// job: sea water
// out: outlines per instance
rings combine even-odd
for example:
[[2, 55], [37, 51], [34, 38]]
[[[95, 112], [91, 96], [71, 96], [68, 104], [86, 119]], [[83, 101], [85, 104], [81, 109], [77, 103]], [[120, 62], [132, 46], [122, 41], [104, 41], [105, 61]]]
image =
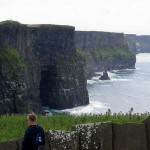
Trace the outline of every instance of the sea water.
[[120, 112], [124, 113], [129, 112], [131, 108], [133, 108], [133, 112], [136, 113], [141, 113], [150, 112], [150, 54], [146, 53], [143, 53], [136, 55], [136, 69], [116, 70], [115, 70], [108, 72], [108, 74], [110, 78], [110, 80], [105, 81], [99, 80], [99, 79], [101, 72], [96, 72], [94, 77], [90, 80], [87, 80], [87, 86], [89, 94], [89, 105], [85, 106], [78, 107], [71, 109], [62, 110], [62, 112], [68, 112], [71, 114], [79, 115], [82, 114], [96, 114], [105, 113], [109, 108], [112, 112], [116, 112], [116, 113]]

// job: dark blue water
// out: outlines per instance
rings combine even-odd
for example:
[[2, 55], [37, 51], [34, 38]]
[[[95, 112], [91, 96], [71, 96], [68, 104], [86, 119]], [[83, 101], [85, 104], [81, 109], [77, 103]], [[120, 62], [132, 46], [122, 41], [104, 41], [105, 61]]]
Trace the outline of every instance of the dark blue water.
[[132, 107], [133, 108], [133, 112], [145, 113], [146, 111], [150, 112], [150, 54], [138, 54], [137, 57], [136, 69], [128, 70], [123, 70], [117, 71], [117, 70], [109, 72], [109, 75], [111, 80], [109, 81], [100, 81], [99, 79], [100, 73], [96, 73], [96, 75], [92, 80], [88, 80], [88, 89], [90, 101], [89, 105], [83, 107], [79, 107], [71, 109], [63, 110], [64, 111], [70, 112], [72, 114], [93, 113], [97, 114], [101, 113], [105, 113], [109, 108], [113, 112], [121, 112], [125, 113], [129, 111]]

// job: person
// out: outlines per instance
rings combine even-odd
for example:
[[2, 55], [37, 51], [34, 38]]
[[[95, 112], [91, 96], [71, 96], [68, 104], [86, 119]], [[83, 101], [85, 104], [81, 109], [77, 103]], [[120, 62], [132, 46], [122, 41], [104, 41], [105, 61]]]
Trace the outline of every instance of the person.
[[43, 128], [36, 123], [37, 116], [36, 115], [32, 113], [33, 114], [28, 114], [27, 119], [28, 127], [25, 131], [25, 132], [22, 144], [22, 149], [20, 150], [42, 150], [44, 146], [45, 142], [45, 137]]

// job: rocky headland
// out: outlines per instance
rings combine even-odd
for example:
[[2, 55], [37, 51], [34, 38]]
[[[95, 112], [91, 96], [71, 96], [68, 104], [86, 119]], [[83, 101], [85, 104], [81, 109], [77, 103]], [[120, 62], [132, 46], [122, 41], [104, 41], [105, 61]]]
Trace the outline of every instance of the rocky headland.
[[150, 53], [150, 36], [148, 35], [143, 35], [139, 36], [134, 34], [126, 34], [125, 36], [125, 40], [126, 40], [128, 44], [130, 49], [135, 53]]
[[99, 32], [96, 31], [76, 31], [75, 34], [75, 43], [77, 51], [80, 55], [82, 55], [84, 62], [84, 68], [89, 79], [92, 75], [93, 77], [94, 72], [99, 71], [109, 70], [118, 69], [131, 69], [135, 68], [135, 64], [136, 60], [135, 54], [130, 50], [124, 38], [124, 34], [122, 33]]
[[0, 114], [7, 113], [15, 113], [26, 112], [29, 110], [40, 111], [41, 106], [48, 106], [53, 109], [60, 109], [71, 108], [76, 106], [85, 105], [89, 103], [88, 93], [86, 87], [86, 76], [83, 69], [82, 62], [81, 64], [79, 58], [76, 54], [76, 51], [74, 43], [74, 32], [75, 28], [70, 26], [48, 25], [24, 25], [17, 22], [11, 21], [5, 21], [0, 23]]
[[136, 60], [135, 55], [128, 47], [124, 38], [124, 34], [118, 33], [79, 31], [75, 31], [75, 28], [71, 26], [49, 25], [30, 25], [20, 24], [19, 22], [11, 21], [0, 22], [0, 114], [13, 113], [22, 113], [31, 110], [36, 112], [40, 112], [42, 106], [47, 106], [53, 109], [64, 109], [89, 104], [89, 100], [87, 88], [87, 78], [89, 78], [97, 71], [117, 69], [135, 68], [135, 62]]

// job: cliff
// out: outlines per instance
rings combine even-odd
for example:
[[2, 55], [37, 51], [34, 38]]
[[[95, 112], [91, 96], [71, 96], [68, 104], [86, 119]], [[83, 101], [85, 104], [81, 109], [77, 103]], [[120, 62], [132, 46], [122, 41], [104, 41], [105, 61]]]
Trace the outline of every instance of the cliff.
[[57, 109], [71, 108], [76, 106], [85, 105], [89, 103], [88, 94], [86, 87], [86, 77], [81, 64], [79, 58], [76, 54], [74, 43], [74, 27], [69, 26], [47, 25], [24, 25], [17, 22], [11, 21], [0, 22], [0, 55], [1, 53], [0, 59], [0, 113], [10, 113], [25, 112], [28, 110], [39, 111], [42, 106], [49, 106], [50, 108]]
[[127, 42], [129, 46], [129, 47], [133, 52], [138, 53], [149, 53], [150, 51], [150, 36], [147, 35], [139, 36], [132, 34], [127, 34], [126, 36], [125, 34], [125, 39]]
[[76, 31], [75, 34], [75, 43], [78, 54], [82, 56], [85, 68], [86, 73], [89, 78], [93, 75], [94, 72], [107, 70], [118, 69], [135, 68], [135, 64], [136, 60], [135, 54], [129, 50], [128, 46], [125, 42], [124, 38], [124, 34], [120, 33], [99, 32], [89, 31]]

